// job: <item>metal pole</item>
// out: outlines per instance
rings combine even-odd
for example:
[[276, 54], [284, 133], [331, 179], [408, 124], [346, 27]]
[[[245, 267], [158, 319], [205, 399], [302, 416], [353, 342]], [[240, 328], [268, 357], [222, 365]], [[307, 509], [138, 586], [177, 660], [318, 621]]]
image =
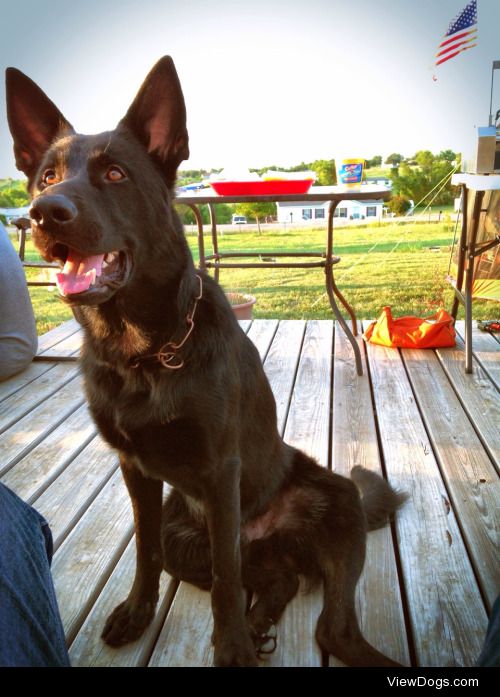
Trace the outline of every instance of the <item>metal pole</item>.
[[492, 110], [493, 96], [494, 74], [495, 69], [500, 69], [500, 61], [493, 61], [492, 65], [491, 84], [490, 98], [489, 119], [489, 125], [490, 127], [495, 125], [494, 122]]

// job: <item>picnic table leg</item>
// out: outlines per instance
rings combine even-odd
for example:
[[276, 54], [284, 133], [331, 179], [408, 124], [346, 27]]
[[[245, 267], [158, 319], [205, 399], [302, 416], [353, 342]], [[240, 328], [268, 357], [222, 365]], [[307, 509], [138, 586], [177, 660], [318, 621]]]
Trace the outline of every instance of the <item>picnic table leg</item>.
[[195, 216], [196, 221], [198, 230], [198, 237], [199, 259], [199, 269], [205, 270], [206, 268], [203, 231], [203, 226], [202, 217], [199, 209], [197, 205], [191, 204], [186, 204], [193, 212]]
[[[325, 265], [326, 289], [332, 309], [335, 315], [352, 346], [354, 352], [356, 365], [357, 374], [361, 376], [363, 372], [361, 356], [361, 352], [355, 337], [357, 334], [357, 326], [356, 317], [353, 309], [347, 302], [337, 287], [335, 283], [333, 272], [334, 259], [333, 256], [333, 217], [338, 201], [331, 201], [329, 209], [326, 256]], [[335, 297], [336, 295], [351, 317], [353, 331], [352, 333], [346, 322], [342, 316], [336, 301]]]
[[472, 373], [472, 300], [473, 284], [475, 272], [476, 244], [478, 229], [484, 195], [484, 191], [477, 191], [475, 195], [472, 217], [467, 243], [467, 265], [465, 273], [465, 373]]
[[451, 315], [456, 322], [459, 305], [462, 289], [464, 277], [465, 263], [465, 259], [467, 251], [467, 220], [468, 212], [467, 189], [465, 185], [462, 185], [462, 226], [459, 247], [459, 253], [457, 267], [457, 276], [455, 286], [455, 295], [451, 311]]
[[219, 264], [220, 260], [218, 248], [217, 228], [217, 224], [215, 211], [214, 207], [212, 203], [208, 203], [208, 207], [210, 216], [211, 228], [213, 251], [215, 259], [214, 266], [214, 278], [217, 283], [219, 282]]

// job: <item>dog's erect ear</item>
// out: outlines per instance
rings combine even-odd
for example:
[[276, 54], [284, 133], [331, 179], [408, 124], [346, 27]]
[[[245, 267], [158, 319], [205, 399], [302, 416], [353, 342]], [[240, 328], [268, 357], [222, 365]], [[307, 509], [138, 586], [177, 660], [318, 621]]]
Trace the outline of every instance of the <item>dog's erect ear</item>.
[[38, 169], [41, 160], [46, 150], [58, 135], [74, 133], [74, 130], [55, 105], [36, 84], [22, 72], [14, 68], [7, 68], [6, 73], [7, 114], [9, 126], [14, 140], [14, 150], [17, 168], [24, 172], [30, 180]]
[[161, 167], [169, 185], [173, 185], [177, 168], [181, 162], [189, 157], [188, 136], [186, 125], [186, 109], [180, 82], [172, 59], [168, 55], [160, 59], [147, 76], [125, 117], [120, 123], [126, 125], [144, 145]]

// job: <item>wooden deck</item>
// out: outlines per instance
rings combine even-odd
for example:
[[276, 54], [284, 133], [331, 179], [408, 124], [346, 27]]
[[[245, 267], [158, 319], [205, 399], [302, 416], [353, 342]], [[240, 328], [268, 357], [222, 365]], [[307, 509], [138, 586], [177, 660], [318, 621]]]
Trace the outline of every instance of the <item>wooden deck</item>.
[[[285, 439], [316, 457], [321, 464], [346, 474], [358, 463], [385, 474], [393, 485], [407, 491], [411, 497], [391, 528], [370, 533], [364, 573], [357, 592], [359, 614], [365, 635], [380, 649], [407, 665], [432, 666], [473, 666], [482, 647], [488, 613], [499, 590], [498, 525], [500, 430], [500, 343], [492, 336], [478, 333], [474, 338], [474, 374], [465, 375], [462, 342], [456, 348], [436, 351], [390, 350], [362, 344], [365, 375], [357, 377], [350, 345], [332, 321], [284, 321], [258, 320], [242, 325], [257, 346], [277, 400], [279, 425]], [[77, 362], [55, 361], [35, 361], [27, 371], [0, 385], [0, 476], [3, 482], [36, 507], [51, 522], [56, 550], [52, 570], [72, 663], [77, 666], [206, 666], [212, 663], [210, 595], [163, 575], [160, 604], [154, 621], [141, 640], [117, 651], [104, 645], [99, 637], [105, 617], [127, 594], [134, 571], [134, 549], [131, 507], [114, 454], [102, 443], [88, 415]], [[278, 649], [263, 665], [284, 666], [320, 666], [326, 663], [313, 638], [316, 620], [321, 608], [321, 592], [300, 595], [291, 603], [278, 629]], [[40, 338], [40, 355], [77, 356], [81, 338], [74, 320]], [[341, 665], [330, 657], [329, 665]]]

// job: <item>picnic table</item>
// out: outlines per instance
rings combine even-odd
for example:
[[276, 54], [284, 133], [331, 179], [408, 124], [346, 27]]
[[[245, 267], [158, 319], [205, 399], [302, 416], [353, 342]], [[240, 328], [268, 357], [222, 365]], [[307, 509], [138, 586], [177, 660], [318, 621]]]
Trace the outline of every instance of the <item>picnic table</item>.
[[[376, 647], [409, 666], [474, 666], [483, 643], [489, 611], [499, 591], [498, 538], [500, 383], [500, 343], [496, 337], [479, 333], [474, 338], [473, 373], [463, 373], [463, 323], [458, 323], [460, 336], [456, 347], [436, 350], [399, 350], [367, 345], [357, 338], [364, 374], [357, 374], [351, 344], [335, 321], [255, 320], [241, 325], [258, 349], [277, 402], [278, 426], [286, 441], [309, 452], [321, 465], [347, 475], [353, 466], [362, 465], [385, 475], [393, 486], [409, 492], [409, 499], [391, 527], [369, 533], [366, 563], [357, 591], [357, 606], [363, 632]], [[98, 435], [87, 408], [77, 358], [82, 340], [81, 327], [73, 319], [41, 337], [38, 357], [26, 371], [0, 384], [0, 479], [47, 518], [54, 534], [55, 550], [52, 572], [72, 663], [76, 666], [207, 666], [212, 664], [211, 627], [210, 595], [162, 573], [160, 600], [154, 621], [139, 641], [113, 650], [99, 639], [106, 615], [127, 595], [134, 573], [135, 555], [131, 506], [115, 454]], [[320, 589], [310, 594], [299, 593], [288, 607], [278, 627], [278, 647], [262, 665], [281, 666], [339, 666], [339, 660], [322, 655], [313, 636], [322, 601]]]
[[[392, 192], [384, 186], [362, 185], [354, 188], [343, 186], [319, 187], [314, 187], [306, 194], [233, 195], [223, 196], [210, 192], [202, 191], [193, 195], [178, 195], [176, 201], [190, 207], [194, 212], [198, 230], [199, 264], [202, 269], [214, 269], [214, 277], [218, 282], [220, 270], [226, 268], [265, 268], [323, 268], [325, 275], [325, 285], [330, 304], [336, 319], [340, 324], [352, 346], [358, 374], [362, 375], [362, 359], [355, 337], [358, 333], [355, 312], [337, 286], [334, 276], [334, 266], [341, 261], [340, 257], [334, 255], [333, 222], [336, 208], [341, 201], [354, 200], [388, 200]], [[216, 212], [215, 205], [220, 204], [283, 202], [301, 202], [306, 206], [316, 202], [329, 202], [325, 246], [323, 251], [310, 252], [306, 251], [287, 252], [266, 250], [264, 260], [260, 251], [223, 253], [219, 251]], [[199, 209], [199, 205], [207, 205], [210, 213], [212, 252], [208, 255], [205, 251], [202, 217]], [[336, 297], [349, 314], [352, 324], [352, 332], [343, 317], [337, 304]], [[259, 258], [261, 261], [247, 261], [251, 258]], [[235, 263], [234, 259], [246, 259]]]

